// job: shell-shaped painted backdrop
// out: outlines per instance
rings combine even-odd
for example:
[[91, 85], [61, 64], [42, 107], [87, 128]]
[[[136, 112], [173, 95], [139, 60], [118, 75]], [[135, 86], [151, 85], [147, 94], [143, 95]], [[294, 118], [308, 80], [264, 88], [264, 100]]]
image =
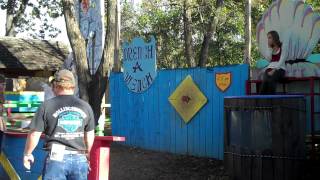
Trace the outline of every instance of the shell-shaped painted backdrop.
[[[282, 51], [281, 58], [283, 58], [287, 61], [301, 59], [308, 59], [318, 42], [320, 37], [320, 15], [312, 9], [312, 7], [301, 0], [278, 0], [273, 2], [266, 12], [264, 14], [257, 26], [257, 41], [261, 55], [267, 60], [271, 59], [271, 52], [268, 47], [267, 38], [267, 33], [270, 31], [278, 31], [282, 45]], [[319, 68], [316, 64], [309, 62], [300, 62], [292, 64], [287, 63], [286, 68], [287, 76], [301, 77], [312, 76], [320, 76], [320, 72]]]

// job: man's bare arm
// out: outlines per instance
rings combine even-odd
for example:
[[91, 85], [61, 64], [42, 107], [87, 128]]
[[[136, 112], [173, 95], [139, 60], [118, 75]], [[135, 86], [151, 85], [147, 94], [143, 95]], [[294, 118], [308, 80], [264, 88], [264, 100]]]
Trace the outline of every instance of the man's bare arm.
[[40, 137], [42, 133], [43, 132], [39, 132], [32, 130], [28, 133], [28, 135], [24, 151], [24, 154], [27, 155], [32, 154], [33, 151], [37, 145], [39, 141]]
[[42, 132], [33, 131], [33, 130], [29, 132], [28, 135], [25, 147], [23, 158], [23, 163], [24, 167], [30, 170], [31, 166], [31, 162], [32, 163], [34, 162], [34, 158], [32, 154], [33, 151], [37, 145], [39, 141], [40, 137], [42, 133]]
[[84, 136], [85, 144], [87, 148], [88, 154], [89, 156], [94, 140], [95, 136], [94, 131], [93, 129], [92, 131], [84, 132]]

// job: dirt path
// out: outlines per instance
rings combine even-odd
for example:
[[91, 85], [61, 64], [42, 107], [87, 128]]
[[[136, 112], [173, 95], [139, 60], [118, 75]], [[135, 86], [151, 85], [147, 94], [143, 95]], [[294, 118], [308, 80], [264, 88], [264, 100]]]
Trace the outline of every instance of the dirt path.
[[112, 144], [111, 148], [110, 171], [110, 180], [228, 180], [223, 166], [223, 162], [214, 159], [204, 158], [200, 158], [189, 156], [176, 155], [168, 153], [157, 152], [139, 149], [116, 144]]

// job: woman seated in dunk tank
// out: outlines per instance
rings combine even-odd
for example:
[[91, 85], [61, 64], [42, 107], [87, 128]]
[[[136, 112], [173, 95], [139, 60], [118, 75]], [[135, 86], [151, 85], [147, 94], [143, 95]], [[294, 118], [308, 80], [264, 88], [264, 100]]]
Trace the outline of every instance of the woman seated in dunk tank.
[[276, 90], [276, 83], [285, 77], [311, 77], [320, 76], [320, 69], [316, 64], [308, 61], [310, 55], [315, 47], [318, 43], [320, 36], [320, 16], [313, 11], [312, 7], [299, 0], [294, 1], [274, 1], [266, 12], [257, 26], [257, 41], [260, 53], [263, 57], [269, 61], [269, 63], [262, 71], [263, 77], [262, 75], [263, 82], [260, 89], [260, 94], [275, 94]]
[[274, 94], [276, 89], [276, 83], [285, 77], [285, 62], [283, 58], [281, 60], [281, 55], [282, 51], [281, 48], [282, 44], [280, 41], [279, 34], [275, 31], [269, 31], [267, 35], [268, 41], [268, 45], [272, 50], [271, 58], [270, 63], [268, 66], [265, 70], [263, 76], [263, 81], [260, 90], [260, 94]]

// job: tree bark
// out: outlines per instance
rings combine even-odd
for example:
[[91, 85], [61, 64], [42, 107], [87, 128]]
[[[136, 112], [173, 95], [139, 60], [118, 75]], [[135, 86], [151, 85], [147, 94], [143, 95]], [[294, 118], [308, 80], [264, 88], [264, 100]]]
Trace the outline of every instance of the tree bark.
[[13, 38], [16, 34], [14, 30], [15, 28], [15, 26], [13, 22], [14, 15], [15, 13], [14, 14], [15, 2], [16, 4], [15, 0], [8, 0], [7, 5], [6, 22], [6, 26], [5, 24], [6, 29], [5, 36], [13, 36]]
[[207, 63], [208, 60], [209, 48], [210, 41], [213, 35], [216, 30], [219, 19], [221, 15], [221, 10], [223, 6], [224, 2], [223, 0], [216, 0], [216, 11], [215, 16], [213, 16], [210, 20], [208, 24], [207, 29], [204, 36], [201, 48], [200, 55], [199, 66], [201, 67], [205, 67]]
[[185, 54], [187, 61], [189, 67], [195, 67], [196, 65], [196, 64], [193, 52], [192, 41], [192, 20], [191, 13], [192, 15], [191, 6], [191, 0], [184, 0], [184, 10], [183, 14], [184, 28], [184, 32], [185, 50]]
[[115, 12], [116, 10], [115, 23], [115, 28], [116, 26], [115, 33], [115, 39], [114, 56], [114, 66], [113, 71], [118, 72], [120, 72], [121, 68], [120, 59], [120, 34], [121, 26], [120, 28], [121, 22], [121, 15], [120, 4], [120, 0], [116, 0], [116, 5]]
[[87, 61], [86, 48], [85, 41], [80, 31], [79, 24], [76, 18], [73, 0], [63, 0], [63, 12], [65, 17], [67, 33], [69, 38], [70, 43], [74, 54], [75, 59], [78, 78], [78, 82], [80, 93], [80, 98], [90, 103], [94, 113], [95, 119], [97, 121], [101, 113], [101, 105], [104, 94], [106, 91], [109, 84], [108, 77], [112, 68], [113, 64], [114, 56], [115, 34], [115, 10], [116, 0], [108, 0], [106, 9], [107, 13], [107, 25], [106, 30], [105, 45], [102, 57], [101, 63], [98, 68], [97, 73], [90, 77]]
[[15, 8], [17, 3], [16, 0], [8, 0], [7, 5], [6, 22], [5, 29], [6, 27], [5, 36], [10, 36], [15, 37], [16, 35], [15, 27], [16, 27], [18, 21], [24, 13], [26, 8], [29, 1], [30, 0], [22, 0], [22, 1], [19, 8], [18, 9], [16, 13]]
[[251, 0], [247, 0], [246, 2], [245, 13], [245, 43], [246, 47], [245, 50], [244, 63], [249, 64], [250, 64], [251, 60]]
[[[89, 90], [89, 102], [94, 112], [95, 118], [98, 119], [101, 113], [101, 105], [103, 97], [105, 93], [109, 93], [109, 75], [113, 67], [114, 56], [115, 50], [116, 28], [116, 6], [117, 0], [108, 0], [106, 5], [107, 23], [106, 27], [105, 44], [101, 62], [96, 74], [93, 77], [92, 83], [90, 83]], [[110, 97], [107, 94], [106, 97]]]
[[115, 17], [116, 10], [116, 6], [117, 0], [108, 0], [107, 3], [106, 12], [107, 10], [107, 24], [106, 29], [105, 44], [103, 56], [103, 67], [104, 73], [109, 73], [110, 70], [112, 70], [114, 63], [114, 52], [115, 48], [114, 47], [115, 43], [116, 29], [116, 15]]
[[86, 48], [85, 41], [80, 31], [79, 24], [76, 18], [76, 14], [74, 6], [74, 1], [72, 0], [63, 0], [63, 13], [65, 18], [67, 33], [72, 50], [74, 54], [74, 59], [75, 59], [78, 78], [78, 84], [79, 88], [80, 98], [88, 102], [89, 101], [88, 88], [88, 83], [91, 81], [87, 62]]

